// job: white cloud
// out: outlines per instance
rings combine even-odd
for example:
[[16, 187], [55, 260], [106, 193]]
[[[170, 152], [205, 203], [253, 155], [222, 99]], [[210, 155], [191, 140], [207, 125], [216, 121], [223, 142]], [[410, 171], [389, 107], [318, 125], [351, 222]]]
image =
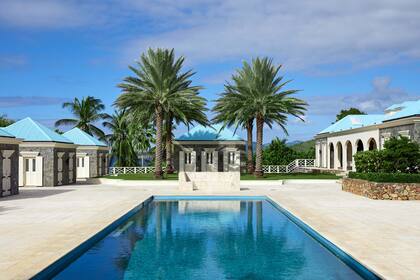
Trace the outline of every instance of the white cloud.
[[388, 77], [375, 77], [372, 82], [372, 91], [364, 93], [342, 94], [338, 94], [333, 96], [325, 95], [308, 97], [307, 101], [309, 105], [309, 114], [318, 115], [336, 115], [340, 110], [355, 107], [368, 113], [382, 113], [385, 108], [393, 104], [409, 100], [414, 100], [420, 98], [420, 97], [409, 93], [403, 89], [398, 87], [391, 87], [391, 79]]
[[46, 0], [2, 0], [0, 3], [0, 23], [6, 24], [12, 26], [31, 28], [52, 28], [75, 27], [88, 25], [103, 19], [101, 13], [99, 13], [101, 6], [89, 1], [68, 1]]
[[[181, 54], [185, 55], [196, 63], [203, 62], [225, 61], [231, 59], [249, 58], [249, 56], [268, 55], [285, 64], [288, 69], [309, 69], [318, 65], [340, 63], [348, 64], [347, 68], [358, 67], [367, 67], [385, 64], [410, 58], [417, 57], [420, 51], [420, 12], [420, 2], [412, 0], [398, 1], [369, 0], [343, 1], [339, 4], [335, 1], [291, 1], [255, 1], [220, 0], [200, 5], [190, 1], [160, 1], [153, 3], [140, 1], [137, 7], [150, 17], [159, 20], [159, 24], [166, 26], [169, 31], [148, 36], [141, 35], [136, 39], [129, 42], [126, 55], [131, 60], [137, 57], [138, 53], [149, 47], [173, 47]], [[164, 5], [166, 9], [158, 9]]]

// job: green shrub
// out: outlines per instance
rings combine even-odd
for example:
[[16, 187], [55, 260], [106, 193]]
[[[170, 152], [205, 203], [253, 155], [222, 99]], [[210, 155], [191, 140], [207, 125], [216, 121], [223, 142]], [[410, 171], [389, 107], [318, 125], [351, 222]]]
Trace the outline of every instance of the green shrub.
[[355, 153], [354, 158], [357, 172], [362, 173], [368, 172], [399, 173], [418, 173], [420, 164], [420, 146], [417, 142], [411, 141], [405, 137], [393, 137], [385, 142], [383, 150], [378, 151], [376, 150]]
[[420, 145], [416, 142], [412, 141], [405, 137], [393, 137], [386, 141], [384, 145], [384, 149], [380, 151], [383, 153], [383, 164], [382, 169], [386, 172], [392, 172], [415, 173], [419, 172], [418, 167], [420, 163]]
[[382, 151], [374, 150], [371, 151], [359, 152], [354, 155], [354, 158], [358, 173], [359, 172], [380, 172], [384, 157]]
[[349, 174], [349, 178], [366, 180], [375, 182], [398, 183], [420, 183], [420, 174], [400, 173], [370, 173], [350, 172]]

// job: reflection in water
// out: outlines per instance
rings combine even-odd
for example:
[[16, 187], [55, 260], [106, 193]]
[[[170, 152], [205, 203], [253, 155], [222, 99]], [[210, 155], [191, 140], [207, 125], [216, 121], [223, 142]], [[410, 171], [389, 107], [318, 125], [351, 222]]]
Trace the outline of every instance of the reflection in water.
[[312, 239], [269, 203], [264, 201], [153, 201], [129, 221], [107, 237], [78, 259], [60, 274], [56, 279], [202, 279], [358, 279], [357, 275]]
[[178, 208], [179, 213], [191, 213], [210, 212], [214, 212], [218, 213], [223, 212], [240, 212], [241, 208], [241, 201], [215, 201], [199, 200], [194, 201], [181, 201], [177, 202]]

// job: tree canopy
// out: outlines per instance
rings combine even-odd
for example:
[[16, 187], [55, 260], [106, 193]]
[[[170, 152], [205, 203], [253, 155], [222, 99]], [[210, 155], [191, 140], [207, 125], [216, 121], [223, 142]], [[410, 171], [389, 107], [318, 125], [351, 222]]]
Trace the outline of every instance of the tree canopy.
[[356, 108], [352, 107], [348, 108], [350, 109], [344, 109], [340, 111], [341, 112], [336, 115], [336, 122], [340, 120], [349, 115], [366, 115], [366, 113]]

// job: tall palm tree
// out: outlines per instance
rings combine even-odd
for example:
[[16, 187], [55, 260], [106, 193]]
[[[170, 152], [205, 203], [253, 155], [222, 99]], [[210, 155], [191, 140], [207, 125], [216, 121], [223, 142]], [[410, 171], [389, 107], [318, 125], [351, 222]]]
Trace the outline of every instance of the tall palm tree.
[[254, 174], [259, 177], [263, 175], [262, 168], [262, 153], [263, 131], [264, 124], [268, 125], [271, 129], [274, 122], [288, 135], [286, 126], [288, 115], [291, 115], [301, 119], [306, 109], [307, 104], [302, 100], [290, 96], [299, 91], [296, 90], [284, 90], [285, 85], [291, 81], [283, 81], [283, 77], [279, 75], [279, 71], [282, 65], [274, 66], [272, 59], [266, 58], [254, 58], [251, 63], [244, 62], [242, 68], [238, 70], [232, 77], [232, 82], [225, 85], [225, 92], [221, 98], [225, 98], [225, 102], [232, 105], [226, 105], [232, 114], [238, 117], [230, 122], [245, 123], [253, 117], [256, 121], [256, 130], [257, 134], [256, 139], [257, 143], [256, 150], [256, 161]]
[[[192, 86], [190, 78], [195, 74], [190, 70], [181, 73], [184, 61], [184, 57], [175, 58], [174, 50], [160, 49], [149, 49], [147, 52], [142, 54], [139, 61], [136, 62], [136, 66], [128, 66], [134, 75], [125, 78], [123, 82], [118, 85], [123, 91], [116, 101], [116, 105], [120, 108], [125, 109], [132, 114], [148, 120], [153, 119], [156, 129], [155, 166], [155, 178], [162, 178], [163, 173], [162, 168], [162, 141], [163, 123], [165, 115], [172, 113], [173, 118], [177, 118], [186, 124], [191, 121], [188, 116], [189, 108], [205, 108], [205, 99], [198, 95], [201, 86]], [[171, 117], [169, 117], [168, 125], [172, 125]]]
[[103, 111], [105, 107], [101, 100], [88, 95], [80, 100], [76, 98], [71, 102], [66, 102], [62, 104], [62, 108], [68, 108], [74, 116], [74, 119], [61, 119], [55, 122], [55, 126], [58, 127], [62, 125], [70, 125], [74, 127], [77, 127], [89, 134], [96, 137], [100, 138], [104, 138], [105, 134], [101, 129], [97, 127], [94, 123], [99, 121], [103, 119], [106, 115]]
[[165, 121], [165, 125], [166, 133], [165, 131], [166, 157], [166, 172], [169, 174], [174, 172], [173, 161], [173, 151], [172, 146], [174, 123], [178, 125], [178, 124], [183, 123], [189, 128], [190, 125], [195, 122], [205, 126], [210, 124], [205, 113], [203, 112], [207, 111], [206, 107], [206, 103], [205, 99], [196, 94], [191, 97], [188, 103], [181, 103], [174, 104], [166, 114]]
[[239, 125], [246, 129], [247, 133], [247, 170], [250, 175], [254, 172], [253, 151], [253, 133], [254, 117], [250, 112], [246, 112], [247, 107], [241, 107], [242, 102], [240, 93], [234, 88], [229, 85], [225, 85], [225, 91], [221, 95], [221, 97], [216, 100], [216, 104], [213, 110], [216, 114], [214, 118], [213, 117], [213, 122], [219, 123], [223, 123], [222, 129], [227, 126], [235, 126], [235, 132]]
[[104, 123], [103, 121], [103, 126], [111, 130], [111, 133], [105, 136], [108, 142], [109, 142], [112, 148], [112, 155], [117, 159], [116, 164], [118, 166], [137, 166], [137, 156], [133, 146], [132, 139], [130, 132], [130, 121], [126, 112], [122, 111], [115, 111], [114, 115], [106, 115]]

